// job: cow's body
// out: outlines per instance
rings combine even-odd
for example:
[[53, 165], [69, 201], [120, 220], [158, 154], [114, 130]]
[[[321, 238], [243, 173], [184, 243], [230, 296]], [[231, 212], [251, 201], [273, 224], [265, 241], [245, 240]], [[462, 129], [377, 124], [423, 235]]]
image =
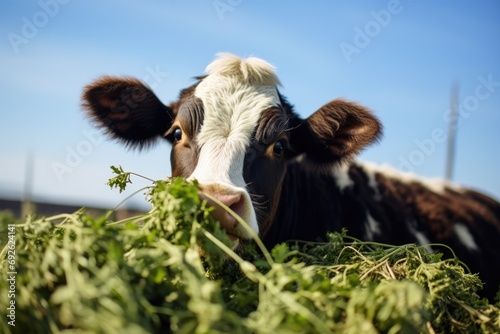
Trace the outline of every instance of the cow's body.
[[[500, 204], [487, 196], [446, 183], [426, 181], [385, 168], [353, 162], [352, 157], [367, 145], [378, 139], [381, 133], [381, 125], [371, 112], [355, 103], [338, 100], [326, 104], [306, 119], [301, 119], [278, 91], [279, 82], [271, 66], [258, 58], [243, 59], [230, 55], [223, 55], [207, 67], [207, 75], [199, 78], [197, 83], [181, 92], [179, 100], [167, 106], [162, 104], [151, 90], [137, 80], [105, 77], [88, 86], [84, 95], [84, 105], [90, 116], [114, 136], [132, 146], [148, 145], [161, 136], [173, 143], [171, 158], [173, 175], [198, 180], [204, 193], [216, 198], [241, 216], [270, 245], [291, 239], [322, 240], [327, 232], [347, 228], [350, 235], [363, 239], [396, 244], [417, 243], [421, 244], [442, 243], [449, 245], [464, 262], [486, 282], [485, 296], [493, 297], [500, 283]], [[237, 247], [251, 235], [230, 215], [213, 201], [216, 209], [214, 214]]]
[[274, 222], [264, 239], [265, 243], [269, 245], [293, 239], [316, 241], [322, 241], [328, 231], [338, 231], [342, 228], [348, 229], [348, 234], [363, 240], [392, 244], [424, 244], [429, 251], [439, 251], [447, 255], [451, 255], [446, 248], [430, 245], [435, 243], [449, 245], [458, 257], [467, 264], [472, 272], [479, 272], [482, 279], [486, 282], [483, 293], [490, 298], [497, 292], [500, 279], [500, 248], [499, 227], [500, 207], [499, 203], [482, 194], [438, 180], [426, 180], [417, 178], [411, 174], [401, 174], [388, 167], [381, 167], [371, 164], [356, 162], [332, 169], [331, 173], [327, 174], [310, 173], [300, 161], [290, 162], [283, 185], [280, 205]]

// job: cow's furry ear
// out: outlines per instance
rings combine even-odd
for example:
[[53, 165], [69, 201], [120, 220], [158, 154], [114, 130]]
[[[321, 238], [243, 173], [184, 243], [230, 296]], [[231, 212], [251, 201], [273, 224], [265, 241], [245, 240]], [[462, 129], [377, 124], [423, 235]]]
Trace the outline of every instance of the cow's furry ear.
[[82, 105], [88, 116], [99, 126], [106, 129], [111, 136], [123, 142], [130, 147], [139, 148], [152, 144], [170, 128], [173, 117], [172, 109], [165, 106], [147, 86], [137, 79], [131, 78], [121, 78], [104, 76], [84, 88]]
[[337, 99], [326, 104], [305, 120], [301, 120], [300, 122], [291, 133], [291, 144], [296, 154], [305, 153], [307, 159], [320, 165], [329, 164], [352, 158], [357, 153], [365, 147], [380, 138], [382, 131], [382, 126], [376, 117], [367, 109], [355, 103]]

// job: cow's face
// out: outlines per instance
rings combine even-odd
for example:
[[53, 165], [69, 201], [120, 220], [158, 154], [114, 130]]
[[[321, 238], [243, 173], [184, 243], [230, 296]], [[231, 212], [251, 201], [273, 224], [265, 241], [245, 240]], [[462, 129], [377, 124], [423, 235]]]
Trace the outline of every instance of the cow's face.
[[214, 215], [236, 245], [241, 240], [250, 239], [250, 233], [238, 224], [237, 220], [210, 198], [213, 197], [230, 208], [244, 219], [255, 232], [264, 235], [272, 222], [278, 204], [287, 161], [299, 157], [318, 173], [331, 165], [351, 156], [376, 138], [380, 132], [380, 125], [370, 112], [355, 104], [337, 100], [330, 102], [305, 120], [298, 117], [280, 95], [277, 89], [279, 83], [272, 66], [257, 58], [242, 59], [225, 53], [207, 67], [207, 74], [194, 85], [182, 91], [179, 100], [167, 106], [163, 105], [149, 88], [136, 80], [105, 77], [88, 86], [84, 94], [84, 105], [90, 116], [117, 138], [132, 146], [145, 146], [162, 136], [173, 144], [171, 155], [172, 175], [198, 180], [201, 188], [201, 195], [216, 208]]

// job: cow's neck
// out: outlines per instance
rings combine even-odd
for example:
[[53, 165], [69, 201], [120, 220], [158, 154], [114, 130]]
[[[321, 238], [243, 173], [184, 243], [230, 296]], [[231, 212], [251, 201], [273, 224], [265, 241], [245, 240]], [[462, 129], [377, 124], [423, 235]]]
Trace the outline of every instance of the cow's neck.
[[340, 200], [341, 193], [335, 182], [334, 178], [327, 174], [310, 173], [308, 167], [298, 160], [288, 165], [288, 169], [283, 182], [280, 201], [273, 223], [264, 240], [267, 245], [272, 245], [276, 243], [291, 240], [321, 241], [320, 235], [326, 235], [327, 231], [340, 230], [342, 218]]

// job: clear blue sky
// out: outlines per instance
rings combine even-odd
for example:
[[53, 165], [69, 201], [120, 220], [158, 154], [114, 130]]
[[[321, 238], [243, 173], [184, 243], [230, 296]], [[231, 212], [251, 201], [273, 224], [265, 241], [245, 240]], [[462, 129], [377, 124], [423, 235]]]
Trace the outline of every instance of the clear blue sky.
[[[32, 194], [38, 199], [65, 201], [79, 205], [114, 205], [127, 195], [109, 190], [104, 184], [111, 175], [109, 165], [116, 165], [155, 179], [170, 176], [169, 145], [163, 142], [148, 152], [128, 151], [118, 144], [104, 140], [84, 118], [79, 106], [82, 87], [102, 74], [135, 76], [148, 82], [165, 103], [175, 99], [179, 90], [192, 83], [192, 77], [202, 74], [217, 52], [224, 51], [244, 56], [254, 55], [265, 59], [275, 65], [283, 85], [282, 91], [296, 107], [297, 112], [305, 117], [333, 98], [344, 97], [369, 107], [379, 116], [386, 128], [383, 141], [364, 151], [359, 159], [390, 164], [429, 177], [443, 177], [445, 167], [446, 145], [443, 139], [448, 127], [448, 115], [451, 83], [459, 82], [459, 102], [462, 106], [458, 137], [454, 181], [480, 189], [500, 199], [500, 3], [494, 0], [488, 1], [333, 1], [196, 0], [90, 1], [52, 0], [30, 1], [3, 0], [0, 5], [0, 196], [21, 197], [25, 177], [25, 162], [29, 152], [33, 152], [35, 170]], [[144, 183], [134, 178], [133, 189], [139, 189]], [[67, 166], [63, 171], [56, 172], [53, 166]]]

